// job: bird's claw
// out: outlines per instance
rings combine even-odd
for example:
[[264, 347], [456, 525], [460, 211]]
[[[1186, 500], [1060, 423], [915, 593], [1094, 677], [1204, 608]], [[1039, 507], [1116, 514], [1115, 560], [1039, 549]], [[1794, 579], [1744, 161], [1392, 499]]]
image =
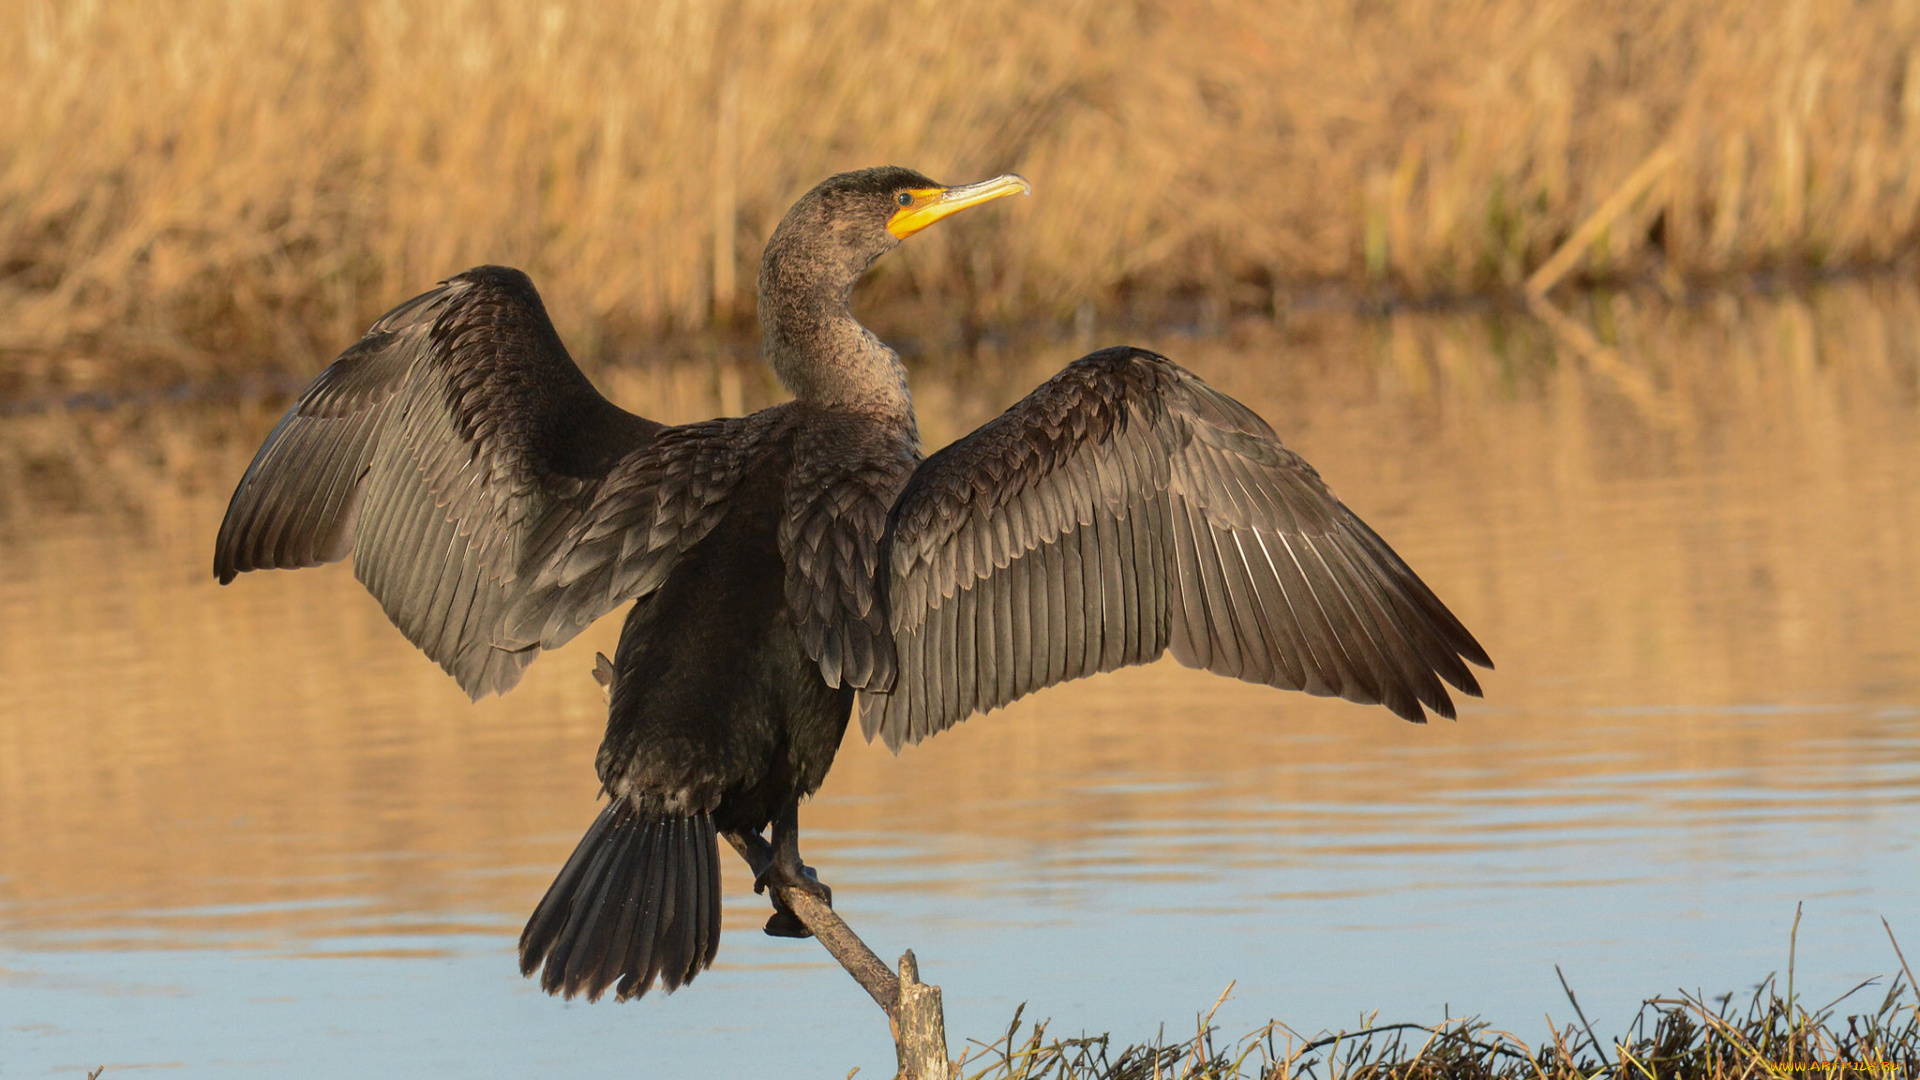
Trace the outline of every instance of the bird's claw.
[[[778, 885], [812, 895], [828, 906], [833, 906], [831, 889], [819, 881], [815, 870], [802, 864], [797, 874], [777, 863], [769, 865], [755, 880], [756, 892], [765, 890], [771, 885]], [[763, 928], [768, 936], [791, 938], [806, 938], [814, 936], [812, 932], [793, 910], [786, 904], [779, 889], [774, 889], [771, 897], [775, 910]]]
[[[779, 884], [812, 895], [828, 906], [832, 907], [832, 889], [818, 880], [817, 872], [811, 867], [800, 863], [797, 874], [777, 861], [770, 864], [754, 878], [754, 887], [756, 894], [764, 893], [770, 885]], [[776, 894], [776, 906], [780, 906]]]

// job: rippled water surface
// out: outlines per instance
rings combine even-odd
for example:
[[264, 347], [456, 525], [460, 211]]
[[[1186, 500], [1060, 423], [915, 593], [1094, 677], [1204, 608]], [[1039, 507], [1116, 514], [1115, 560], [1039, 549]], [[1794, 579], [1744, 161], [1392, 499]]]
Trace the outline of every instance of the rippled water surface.
[[[1622, 1025], [1642, 997], [1678, 988], [1743, 992], [1785, 962], [1799, 902], [1798, 985], [1827, 998], [1897, 966], [1879, 917], [1920, 947], [1920, 297], [1891, 285], [1847, 284], [1802, 297], [1730, 299], [1680, 310], [1617, 299], [1584, 311], [1608, 345], [1572, 344], [1517, 318], [1401, 316], [1375, 323], [1307, 314], [1214, 337], [1146, 340], [1262, 412], [1451, 604], [1500, 664], [1457, 722], [1412, 727], [1374, 709], [1251, 687], [1161, 664], [1048, 691], [895, 756], [851, 738], [820, 796], [801, 811], [806, 847], [850, 922], [885, 956], [911, 946], [946, 996], [951, 1041], [996, 1034], [1022, 1002], [1062, 1033], [1182, 1031], [1235, 980], [1217, 1020], [1229, 1033], [1279, 1018], [1299, 1030], [1476, 1012], [1528, 1039], [1571, 1015], [1553, 968], [1563, 969], [1598, 1031]], [[212, 583], [211, 544], [228, 492], [283, 400], [15, 412], [0, 422], [0, 1077], [78, 1074], [93, 1066], [176, 1068], [196, 1076], [526, 1076], [640, 1069], [647, 1076], [892, 1074], [880, 1014], [814, 944], [762, 937], [765, 905], [731, 866], [720, 964], [685, 992], [621, 1005], [560, 1004], [517, 977], [511, 951], [521, 922], [596, 810], [592, 759], [605, 709], [588, 669], [618, 632], [612, 618], [533, 667], [514, 694], [474, 705], [399, 636], [344, 566]], [[1078, 353], [1065, 342], [1022, 355], [918, 362], [914, 383], [930, 445], [967, 431]], [[757, 368], [664, 361], [595, 372], [622, 405], [670, 421], [776, 400]]]

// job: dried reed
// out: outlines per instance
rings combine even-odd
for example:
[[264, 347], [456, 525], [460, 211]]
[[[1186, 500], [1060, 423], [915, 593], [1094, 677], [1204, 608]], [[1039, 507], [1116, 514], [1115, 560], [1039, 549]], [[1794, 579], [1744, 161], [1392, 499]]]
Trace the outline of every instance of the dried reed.
[[[956, 181], [1016, 168], [1036, 182], [1037, 199], [933, 231], [884, 264], [867, 300], [877, 319], [1046, 317], [1180, 294], [1231, 307], [1283, 306], [1290, 288], [1329, 281], [1411, 298], [1516, 289], [1572, 237], [1557, 273], [1711, 275], [1763, 266], [1828, 266], [1885, 261], [1912, 243], [1920, 201], [1920, 5], [1766, 0], [1358, 0], [1064, 1], [638, 0], [601, 4], [468, 0], [423, 6], [382, 0], [250, 0], [190, 5], [154, 0], [0, 0], [0, 366], [73, 386], [136, 363], [158, 376], [198, 375], [332, 353], [386, 306], [469, 264], [501, 260], [533, 271], [575, 351], [591, 356], [638, 336], [746, 322], [758, 246], [786, 205], [813, 180], [840, 168], [895, 161]], [[89, 369], [64, 358], [114, 357]]]
[[1813, 1077], [1829, 1080], [1892, 1080], [1920, 1073], [1920, 1021], [1904, 957], [1883, 994], [1866, 997], [1863, 1011], [1842, 1015], [1836, 1010], [1881, 980], [1869, 980], [1835, 1001], [1811, 1010], [1794, 992], [1790, 970], [1785, 989], [1771, 974], [1757, 986], [1741, 1011], [1730, 994], [1709, 1002], [1692, 994], [1647, 999], [1624, 1034], [1603, 1047], [1585, 1022], [1550, 1028], [1549, 1039], [1536, 1047], [1474, 1018], [1449, 1019], [1436, 1025], [1368, 1023], [1360, 1029], [1305, 1038], [1277, 1021], [1229, 1045], [1220, 1039], [1211, 1011], [1201, 1017], [1191, 1038], [1115, 1048], [1109, 1036], [1048, 1039], [1045, 1022], [1023, 1026], [1019, 1011], [1004, 1034], [990, 1042], [973, 1042], [957, 1073], [966, 1080], [1342, 1080], [1736, 1080]]

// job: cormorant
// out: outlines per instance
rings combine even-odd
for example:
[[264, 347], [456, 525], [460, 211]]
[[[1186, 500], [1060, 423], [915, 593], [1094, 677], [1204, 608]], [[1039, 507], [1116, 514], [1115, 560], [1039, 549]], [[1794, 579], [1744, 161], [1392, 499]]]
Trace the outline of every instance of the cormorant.
[[[313, 381], [266, 439], [236, 489], [216, 541], [215, 575], [317, 565], [346, 557], [394, 623], [474, 697], [510, 689], [530, 662], [622, 603], [632, 601], [612, 664], [608, 726], [595, 763], [608, 801], [534, 912], [520, 940], [521, 968], [551, 993], [638, 996], [658, 980], [671, 992], [713, 961], [720, 932], [718, 836], [729, 833], [767, 864], [761, 879], [831, 897], [798, 855], [797, 808], [825, 779], [858, 697], [863, 731], [896, 749], [1048, 685], [1173, 654], [1184, 664], [1268, 685], [1383, 705], [1407, 720], [1455, 713], [1443, 683], [1479, 695], [1466, 661], [1491, 667], [1483, 648], [1407, 565], [1256, 414], [1161, 355], [1133, 347], [1105, 348], [1075, 361], [996, 419], [925, 458], [900, 358], [850, 313], [851, 291], [870, 266], [909, 235], [956, 211], [1030, 188], [1018, 175], [952, 188], [900, 167], [836, 174], [800, 197], [767, 242], [758, 284], [765, 357], [794, 399], [747, 416], [670, 427], [627, 413], [601, 396], [567, 355], [528, 276], [505, 267], [475, 267], [394, 308]], [[768, 933], [806, 935], [776, 895]]]

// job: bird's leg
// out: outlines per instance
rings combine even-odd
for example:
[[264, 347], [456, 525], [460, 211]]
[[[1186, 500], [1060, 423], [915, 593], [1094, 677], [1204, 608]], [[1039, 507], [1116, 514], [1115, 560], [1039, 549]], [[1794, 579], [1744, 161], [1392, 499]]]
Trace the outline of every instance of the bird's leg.
[[[770, 884], [800, 890], [831, 906], [831, 889], [818, 880], [816, 873], [801, 861], [798, 850], [797, 801], [788, 806], [772, 824], [773, 841], [770, 845], [755, 832], [746, 842], [751, 852], [749, 862], [756, 864], [755, 892], [767, 891]], [[812, 934], [782, 900], [780, 888], [770, 890], [775, 911], [763, 929], [771, 936], [808, 938]]]
[[[755, 874], [755, 893], [768, 892], [771, 884], [802, 890], [831, 907], [831, 889], [819, 882], [815, 872], [800, 861], [797, 846], [797, 804], [789, 808], [774, 824], [774, 842], [770, 843], [757, 831], [741, 830], [728, 834]], [[814, 936], [783, 900], [780, 889], [773, 888], [769, 897], [775, 910], [763, 930], [771, 936], [803, 938]]]
[[775, 882], [816, 896], [831, 908], [832, 897], [831, 889], [819, 881], [815, 870], [801, 862], [798, 845], [797, 801], [788, 806], [772, 824], [771, 863], [756, 875], [756, 892]]
[[[775, 848], [758, 831], [740, 830], [727, 834], [755, 873], [755, 893], [766, 892], [768, 882], [774, 873]], [[803, 923], [783, 902], [777, 890], [770, 897], [775, 910], [763, 929], [770, 936], [802, 938], [812, 936]]]

